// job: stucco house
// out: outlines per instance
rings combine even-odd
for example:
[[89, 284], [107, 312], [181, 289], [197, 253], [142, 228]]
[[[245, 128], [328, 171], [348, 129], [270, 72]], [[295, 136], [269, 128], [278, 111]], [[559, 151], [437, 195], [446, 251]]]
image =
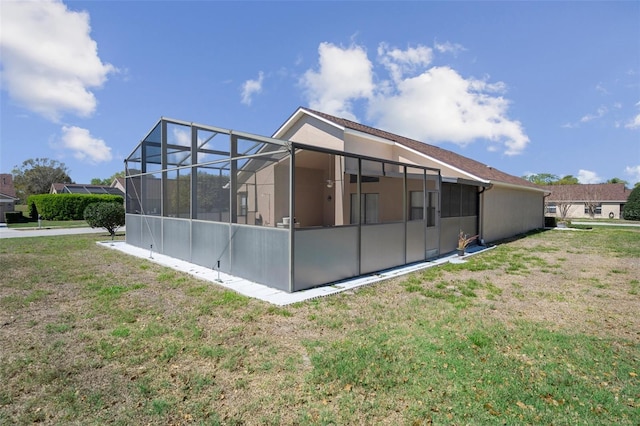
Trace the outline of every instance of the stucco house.
[[111, 188], [116, 188], [122, 192], [123, 195], [126, 192], [125, 179], [124, 177], [115, 177], [110, 185]]
[[290, 292], [313, 287], [406, 264], [428, 260], [455, 249], [459, 232], [478, 234], [483, 241], [491, 242], [544, 226], [544, 197], [548, 192], [534, 184], [450, 151], [307, 108], [299, 108], [270, 138], [221, 128], [162, 118], [125, 160], [127, 201], [127, 243], [152, 250]]
[[632, 190], [626, 188], [624, 183], [605, 183], [602, 184], [545, 185], [540, 187], [550, 192], [545, 204], [545, 212], [547, 216], [569, 219], [600, 218], [620, 219], [625, 204]]
[[5, 223], [5, 213], [15, 211], [15, 206], [18, 200], [13, 182], [12, 175], [10, 174], [0, 174], [0, 223]]

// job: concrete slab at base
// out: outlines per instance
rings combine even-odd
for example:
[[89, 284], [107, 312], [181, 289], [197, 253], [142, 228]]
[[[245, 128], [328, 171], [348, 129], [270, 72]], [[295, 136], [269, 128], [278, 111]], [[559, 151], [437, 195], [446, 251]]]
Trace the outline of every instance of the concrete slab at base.
[[[265, 301], [278, 306], [284, 306], [320, 297], [324, 297], [396, 277], [449, 262], [459, 263], [461, 259], [455, 253], [435, 259], [431, 261], [417, 263], [391, 269], [377, 273], [337, 282], [324, 286], [293, 293], [289, 293], [214, 270], [144, 249], [130, 245], [123, 241], [98, 241], [98, 245], [151, 261], [158, 264], [189, 274], [195, 277], [221, 286], [243, 295]], [[466, 258], [491, 248], [477, 250], [464, 256]]]

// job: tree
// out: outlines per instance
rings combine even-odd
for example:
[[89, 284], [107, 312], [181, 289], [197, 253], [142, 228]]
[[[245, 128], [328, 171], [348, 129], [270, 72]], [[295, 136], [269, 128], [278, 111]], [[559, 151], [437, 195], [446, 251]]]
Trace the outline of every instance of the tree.
[[558, 176], [553, 174], [545, 173], [538, 174], [532, 174], [527, 176], [523, 176], [523, 178], [533, 183], [540, 185], [552, 185], [558, 180]]
[[23, 203], [29, 195], [49, 193], [52, 183], [73, 183], [68, 174], [69, 171], [65, 164], [48, 158], [36, 158], [25, 160], [20, 167], [16, 166], [12, 170], [14, 185], [17, 195]]
[[613, 183], [611, 184], [619, 183], [623, 183], [627, 188], [628, 182], [622, 179], [615, 177], [614, 178], [607, 180], [606, 183]]
[[115, 173], [110, 177], [105, 179], [97, 178], [92, 178], [90, 183], [93, 185], [111, 185], [114, 179], [118, 178], [122, 178], [126, 176], [124, 171], [120, 171]]
[[567, 175], [559, 179], [555, 182], [552, 184], [559, 185], [570, 185], [579, 184], [579, 182], [577, 178], [571, 175]]
[[585, 196], [585, 202], [584, 200], [585, 209], [588, 213], [592, 219], [595, 215], [598, 207], [601, 207], [602, 194], [601, 193], [600, 186], [592, 184], [585, 184], [584, 187], [586, 191]]
[[84, 213], [84, 218], [92, 228], [103, 228], [107, 230], [111, 236], [113, 241], [117, 229], [121, 226], [125, 225], [125, 211], [123, 205], [119, 203], [94, 203], [86, 206]]
[[640, 221], [640, 186], [636, 185], [634, 189], [631, 192], [624, 206], [622, 214], [624, 220], [633, 220]]

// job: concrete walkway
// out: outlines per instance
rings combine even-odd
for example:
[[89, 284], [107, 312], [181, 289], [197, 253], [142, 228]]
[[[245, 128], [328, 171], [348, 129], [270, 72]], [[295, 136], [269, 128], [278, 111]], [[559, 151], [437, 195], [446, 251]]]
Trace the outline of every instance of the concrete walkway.
[[449, 254], [433, 260], [398, 267], [350, 279], [311, 289], [290, 293], [204, 267], [127, 244], [123, 241], [105, 241], [96, 243], [103, 247], [115, 250], [165, 266], [191, 275], [198, 278], [234, 291], [246, 296], [262, 300], [275, 305], [282, 306], [339, 293], [353, 290], [357, 288], [446, 263], [464, 263], [467, 257], [495, 247], [484, 247], [474, 246], [467, 255], [460, 257], [456, 254]]
[[[0, 224], [0, 239], [9, 238], [39, 237], [46, 236], [71, 235], [94, 233], [103, 233], [108, 237], [108, 232], [102, 228], [79, 227], [75, 228], [40, 228], [42, 229], [34, 228], [9, 228], [4, 224]], [[117, 233], [121, 233], [125, 231], [124, 227], [118, 229]]]
[[640, 227], [640, 222], [635, 223], [631, 223], [627, 222], [622, 223], [606, 222], [590, 221], [572, 220], [571, 223], [575, 225], [598, 226], [605, 226], [628, 227]]

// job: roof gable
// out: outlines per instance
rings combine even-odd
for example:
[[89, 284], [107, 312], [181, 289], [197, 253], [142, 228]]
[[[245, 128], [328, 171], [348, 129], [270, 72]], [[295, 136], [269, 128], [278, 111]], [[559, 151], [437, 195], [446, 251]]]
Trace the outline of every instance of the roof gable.
[[390, 141], [415, 151], [436, 161], [455, 169], [461, 170], [477, 180], [482, 180], [493, 183], [501, 183], [541, 190], [542, 188], [522, 178], [514, 176], [477, 161], [445, 149], [368, 126], [307, 108], [300, 107], [278, 131], [286, 130], [301, 112], [305, 112], [342, 128], [352, 130]]

